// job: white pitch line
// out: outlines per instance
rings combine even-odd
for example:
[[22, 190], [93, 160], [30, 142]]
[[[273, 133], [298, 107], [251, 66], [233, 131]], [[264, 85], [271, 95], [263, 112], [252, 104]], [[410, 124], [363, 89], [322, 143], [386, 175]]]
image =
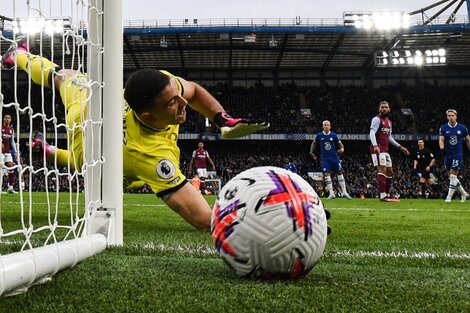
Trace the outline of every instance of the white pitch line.
[[[378, 251], [361, 251], [340, 250], [336, 251], [326, 251], [324, 255], [326, 257], [352, 257], [363, 258], [367, 257], [382, 258], [401, 258], [424, 259], [435, 259], [439, 258], [450, 259], [461, 259], [470, 260], [470, 253], [442, 252], [424, 252], [398, 251], [394, 252]], [[143, 244], [131, 244], [130, 247], [132, 247], [147, 250], [166, 252], [178, 252], [193, 255], [209, 255], [217, 253], [215, 248], [207, 246], [195, 246], [172, 244], [156, 244], [152, 242], [150, 242]]]
[[[168, 205], [164, 204], [132, 204], [132, 206], [141, 207], [165, 207]], [[1, 203], [10, 204], [20, 204], [20, 201], [5, 201]], [[43, 202], [33, 202], [34, 205], [47, 205], [47, 203]], [[59, 202], [59, 205], [69, 205], [69, 202]], [[27, 205], [29, 204], [29, 201], [23, 201], [24, 204]], [[51, 206], [55, 205], [55, 203], [56, 202], [52, 201], [50, 203]], [[75, 201], [73, 201], [73, 205], [75, 206]]]
[[324, 207], [328, 210], [349, 211], [403, 211], [424, 212], [469, 212], [470, 214], [470, 209], [427, 209], [407, 208], [399, 208], [395, 209], [391, 208], [353, 208], [341, 207], [337, 208], [335, 207], [331, 207], [327, 206], [329, 207]]
[[[470, 253], [442, 252], [426, 252], [398, 251], [391, 252], [381, 251], [365, 251], [339, 250], [337, 251], [326, 251], [324, 255], [326, 257], [343, 257], [364, 258], [368, 257], [377, 258], [394, 258], [417, 259], [437, 259], [470, 260]], [[126, 245], [128, 247], [151, 251], [170, 252], [176, 252], [195, 256], [200, 255], [216, 255], [217, 253], [216, 249], [211, 246], [203, 245], [196, 246], [173, 244], [167, 244], [149, 242], [142, 244], [135, 243]], [[18, 241], [1, 240], [0, 245], [11, 245], [22, 244], [22, 242]]]

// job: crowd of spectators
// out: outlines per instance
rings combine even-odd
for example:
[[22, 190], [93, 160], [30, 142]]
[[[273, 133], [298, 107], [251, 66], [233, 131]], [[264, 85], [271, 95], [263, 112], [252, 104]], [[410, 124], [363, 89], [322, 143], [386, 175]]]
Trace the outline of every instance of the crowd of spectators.
[[[446, 121], [445, 110], [454, 107], [458, 112], [458, 121], [470, 124], [470, 108], [467, 104], [468, 98], [468, 86], [440, 86], [432, 85], [410, 86], [401, 84], [373, 89], [362, 86], [336, 87], [332, 86], [312, 87], [299, 87], [292, 83], [275, 87], [265, 86], [259, 83], [251, 87], [234, 87], [227, 84], [219, 84], [205, 87], [223, 104], [227, 111], [235, 116], [265, 119], [272, 123], [269, 133], [315, 133], [320, 131], [321, 122], [326, 119], [330, 120], [336, 133], [368, 134], [371, 119], [377, 112], [378, 101], [385, 99], [391, 103], [394, 133], [423, 134], [437, 134], [440, 125]], [[224, 183], [241, 171], [256, 166], [268, 165], [281, 167], [286, 160], [293, 161], [303, 176], [308, 179], [307, 173], [318, 170], [306, 151], [310, 143], [301, 141], [267, 142], [241, 142], [234, 147], [233, 142], [226, 143], [219, 141], [209, 142], [206, 146], [216, 162], [218, 175]], [[64, 109], [57, 94], [34, 85], [20, 85], [17, 90], [7, 84], [2, 84], [2, 91], [5, 105], [17, 101], [21, 109], [17, 115], [11, 106], [4, 108], [4, 112], [13, 113], [13, 124], [16, 129], [16, 117], [20, 118], [20, 133], [40, 131], [49, 133], [48, 138], [56, 129], [56, 125], [64, 123]], [[345, 142], [347, 151], [349, 146], [354, 147], [342, 158], [350, 194], [357, 197], [361, 195], [372, 197], [377, 195], [375, 176], [368, 153], [368, 141], [353, 143]], [[415, 197], [419, 192], [418, 185], [411, 169], [412, 161], [398, 154], [393, 156], [396, 175], [393, 187], [401, 197]], [[180, 129], [180, 133], [193, 133], [216, 132], [214, 126], [209, 129], [205, 127], [204, 118], [192, 110], [188, 110], [188, 120]], [[55, 188], [57, 180], [61, 190], [82, 188], [84, 181], [78, 180], [69, 185], [70, 176], [50, 174], [47, 179], [49, 188]], [[179, 141], [182, 153], [181, 164], [182, 171], [190, 178], [188, 167], [194, 142]], [[447, 188], [447, 176], [440, 161], [434, 172], [439, 185], [436, 189], [440, 197]], [[45, 191], [46, 183], [43, 173], [33, 174], [32, 191]], [[312, 116], [306, 117], [300, 114], [300, 108], [309, 108]], [[466, 169], [464, 169], [462, 183], [470, 181]], [[402, 114], [401, 109], [410, 109], [411, 115]], [[61, 133], [65, 132], [64, 126], [56, 130]], [[147, 188], [139, 191], [144, 192], [151, 191]], [[468, 159], [465, 166], [470, 166]], [[436, 142], [433, 149], [437, 150]], [[27, 185], [30, 180], [25, 178]], [[31, 87], [31, 93], [26, 92]], [[42, 119], [45, 114], [48, 118]]]
[[[410, 86], [400, 84], [373, 89], [363, 86], [307, 86], [300, 87], [292, 83], [274, 87], [258, 83], [250, 87], [232, 87], [227, 84], [220, 84], [205, 86], [212, 95], [220, 101], [227, 111], [235, 116], [264, 119], [271, 123], [269, 133], [314, 133], [321, 130], [321, 121], [328, 119], [337, 133], [367, 134], [371, 118], [376, 114], [379, 101], [386, 100], [391, 104], [394, 133], [413, 134], [437, 134], [439, 126], [445, 121], [445, 110], [449, 108], [457, 109], [461, 121], [470, 121], [470, 108], [467, 104], [468, 86], [438, 86], [434, 85]], [[65, 111], [57, 92], [53, 93], [48, 89], [43, 89], [36, 85], [20, 84], [16, 91], [10, 84], [2, 84], [2, 92], [5, 104], [17, 102], [22, 110], [19, 115], [23, 132], [30, 132], [30, 117], [32, 121], [32, 131], [54, 132], [56, 125], [65, 124]], [[180, 133], [193, 133], [216, 132], [215, 127], [207, 128], [203, 117], [192, 110], [187, 110], [187, 122], [180, 127]], [[301, 108], [310, 109], [311, 115], [306, 117], [299, 112]], [[14, 119], [17, 115], [12, 108], [5, 108], [5, 112], [13, 113]], [[58, 127], [57, 132], [65, 133], [65, 127]], [[401, 109], [408, 109], [409, 115], [404, 115]], [[42, 119], [43, 114], [49, 118]]]
[[[361, 86], [334, 87], [330, 86], [316, 87], [300, 87], [293, 84], [287, 84], [276, 87], [270, 87], [259, 84], [248, 88], [244, 87], [230, 87], [224, 83], [207, 87], [211, 94], [221, 102], [227, 111], [235, 116], [239, 116], [264, 119], [271, 123], [270, 133], [309, 133], [321, 131], [321, 121], [329, 119], [337, 133], [344, 133], [361, 134], [368, 133], [371, 118], [377, 114], [378, 103], [382, 100], [386, 100], [391, 104], [394, 133], [411, 134], [419, 133], [426, 134], [437, 134], [439, 126], [445, 121], [445, 111], [449, 108], [455, 108], [459, 113], [459, 119], [463, 121], [470, 120], [470, 109], [467, 104], [468, 86], [443, 86], [425, 85], [417, 87], [401, 84], [373, 89]], [[189, 116], [191, 120], [180, 128], [182, 132], [193, 133], [201, 133], [206, 130], [202, 118], [191, 112]], [[310, 109], [311, 115], [307, 117], [299, 112], [301, 108]], [[401, 109], [410, 109], [408, 114], [403, 114]]]

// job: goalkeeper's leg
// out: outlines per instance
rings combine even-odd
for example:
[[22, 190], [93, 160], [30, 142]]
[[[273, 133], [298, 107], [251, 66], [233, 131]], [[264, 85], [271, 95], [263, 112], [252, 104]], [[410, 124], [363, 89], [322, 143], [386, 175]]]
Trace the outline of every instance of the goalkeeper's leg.
[[26, 37], [18, 39], [17, 44], [9, 48], [2, 58], [2, 65], [6, 68], [12, 68], [15, 64], [15, 56], [17, 66], [28, 73], [33, 82], [48, 88], [55, 88], [59, 90], [63, 102], [66, 107], [67, 113], [66, 121], [69, 129], [68, 140], [71, 151], [56, 148], [47, 144], [41, 134], [37, 134], [32, 144], [32, 148], [38, 147], [45, 150], [46, 157], [51, 160], [56, 158], [58, 165], [65, 166], [69, 164], [73, 168], [80, 169], [83, 163], [82, 129], [73, 127], [81, 124], [82, 119], [85, 115], [86, 109], [87, 90], [78, 86], [75, 82], [79, 82], [84, 79], [84, 75], [72, 70], [64, 70], [54, 71], [60, 67], [46, 58], [29, 53]]

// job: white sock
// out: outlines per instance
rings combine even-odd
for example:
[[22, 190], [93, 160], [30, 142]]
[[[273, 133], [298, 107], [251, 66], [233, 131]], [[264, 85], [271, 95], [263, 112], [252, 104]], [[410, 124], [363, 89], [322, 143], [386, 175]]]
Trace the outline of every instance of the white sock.
[[463, 195], [467, 193], [466, 192], [460, 182], [458, 178], [456, 178], [457, 180], [457, 186], [456, 190], [461, 194]]
[[457, 176], [453, 174], [450, 174], [449, 180], [449, 188], [447, 198], [450, 199], [451, 199], [456, 190], [457, 190], [459, 183]]
[[325, 176], [324, 181], [325, 179], [325, 189], [328, 191], [330, 196], [334, 196], [334, 194], [332, 184], [331, 176]]
[[342, 191], [343, 195], [348, 194], [346, 188], [345, 180], [343, 174], [341, 174], [337, 176], [339, 184], [340, 184]]

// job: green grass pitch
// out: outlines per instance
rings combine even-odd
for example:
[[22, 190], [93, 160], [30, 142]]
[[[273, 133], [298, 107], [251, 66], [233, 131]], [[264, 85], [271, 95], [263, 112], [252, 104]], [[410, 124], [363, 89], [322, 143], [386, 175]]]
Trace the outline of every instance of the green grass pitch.
[[[375, 199], [359, 200], [322, 200], [333, 215], [329, 222], [334, 232], [328, 239], [325, 255], [306, 278], [295, 281], [275, 281], [269, 282], [237, 278], [216, 254], [209, 234], [196, 231], [153, 195], [126, 195], [124, 200], [124, 246], [110, 249], [54, 276], [49, 283], [30, 288], [28, 292], [17, 296], [0, 298], [0, 312], [271, 312], [470, 312], [470, 203], [453, 202], [448, 204], [441, 200], [403, 200], [399, 203], [382, 203]], [[14, 222], [14, 213], [18, 208], [18, 195], [5, 195], [0, 198], [2, 218], [5, 228]], [[35, 203], [46, 202], [43, 194], [36, 194]], [[10, 246], [0, 243], [0, 253], [7, 251]], [[45, 216], [43, 209], [37, 208], [34, 213]], [[208, 201], [212, 204], [216, 198], [208, 197]], [[69, 202], [66, 197], [59, 202]]]

